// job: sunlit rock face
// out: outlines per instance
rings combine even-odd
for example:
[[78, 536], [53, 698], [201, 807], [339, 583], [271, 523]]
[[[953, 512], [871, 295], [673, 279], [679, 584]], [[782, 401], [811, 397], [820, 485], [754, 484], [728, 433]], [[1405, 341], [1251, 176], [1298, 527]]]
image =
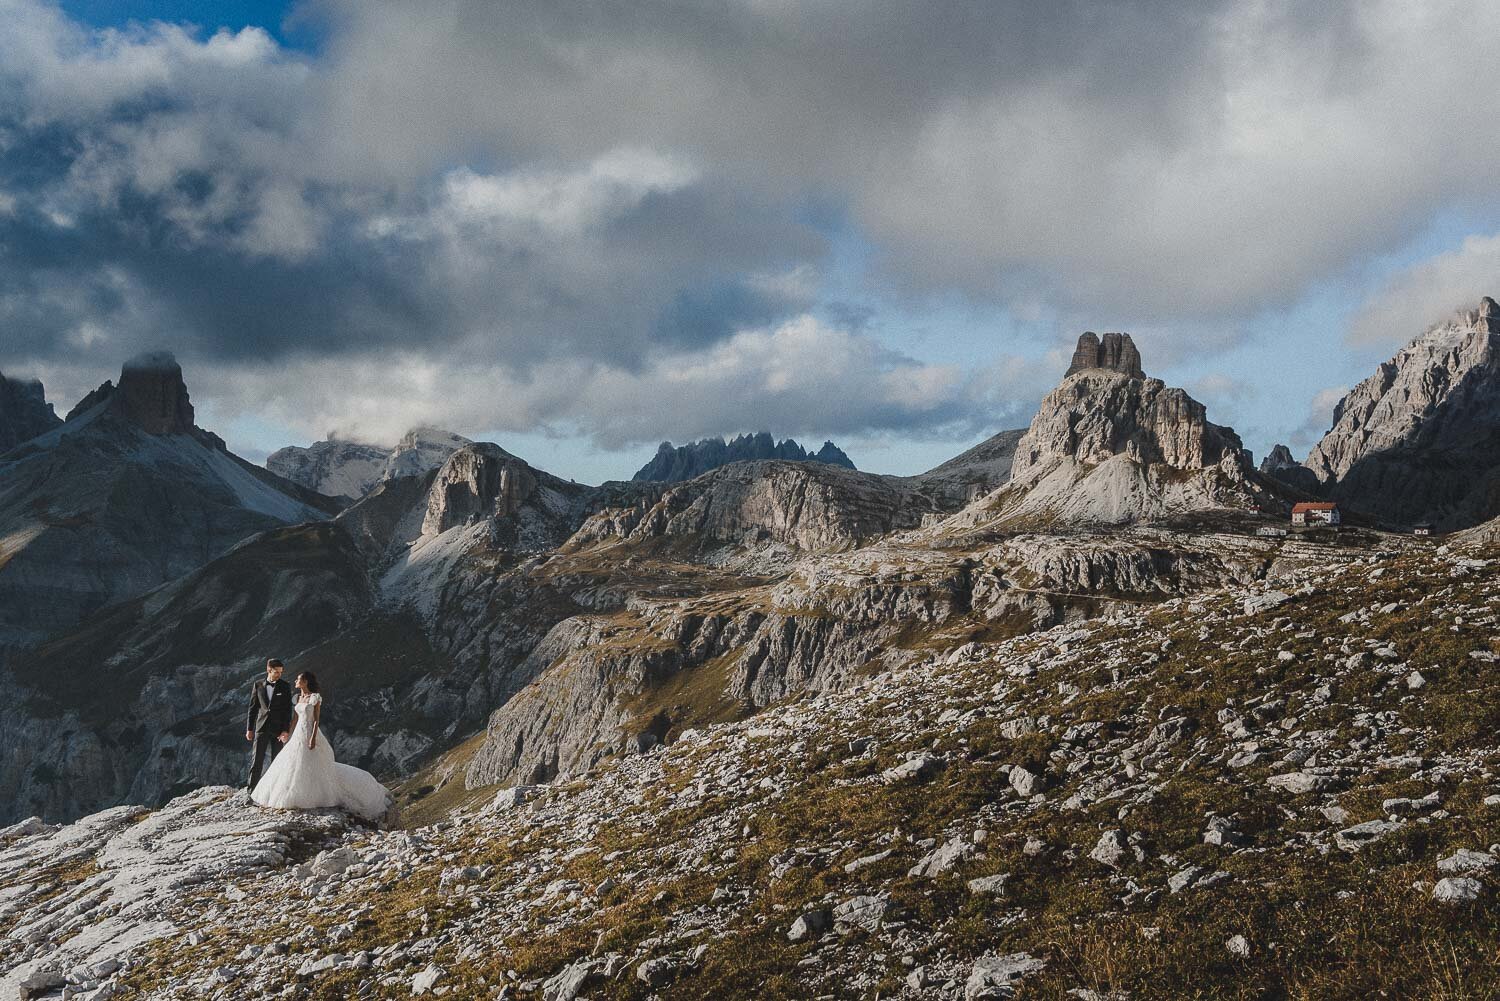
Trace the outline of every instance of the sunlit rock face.
[[1461, 311], [1417, 337], [1351, 391], [1336, 405], [1332, 426], [1303, 463], [1319, 477], [1330, 496], [1350, 508], [1398, 526], [1425, 521], [1446, 529], [1466, 527], [1500, 514], [1500, 334], [1500, 307], [1488, 296], [1475, 308]]

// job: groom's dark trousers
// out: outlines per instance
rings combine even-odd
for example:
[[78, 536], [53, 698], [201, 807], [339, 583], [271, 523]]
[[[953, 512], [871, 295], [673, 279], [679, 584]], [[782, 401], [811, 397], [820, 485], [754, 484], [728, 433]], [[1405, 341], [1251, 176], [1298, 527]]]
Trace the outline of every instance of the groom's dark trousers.
[[280, 747], [279, 736], [290, 728], [292, 712], [291, 687], [284, 679], [271, 684], [260, 678], [253, 684], [248, 710], [246, 730], [253, 734], [250, 769], [247, 788], [254, 789], [267, 765], [273, 760]]

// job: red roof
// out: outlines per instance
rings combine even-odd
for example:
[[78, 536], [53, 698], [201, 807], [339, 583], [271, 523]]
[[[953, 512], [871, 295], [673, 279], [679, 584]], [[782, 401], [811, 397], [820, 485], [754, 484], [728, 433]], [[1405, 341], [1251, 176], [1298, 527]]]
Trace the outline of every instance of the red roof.
[[1337, 509], [1337, 504], [1330, 502], [1301, 502], [1294, 505], [1292, 509], [1292, 514], [1314, 511], [1332, 511]]

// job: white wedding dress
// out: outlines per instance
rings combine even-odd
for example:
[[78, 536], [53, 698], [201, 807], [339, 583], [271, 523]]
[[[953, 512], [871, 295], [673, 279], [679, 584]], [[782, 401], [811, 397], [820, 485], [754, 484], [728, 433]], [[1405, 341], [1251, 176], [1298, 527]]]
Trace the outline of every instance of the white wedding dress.
[[365, 770], [337, 762], [331, 745], [319, 726], [315, 747], [307, 747], [312, 730], [313, 709], [322, 703], [321, 694], [301, 696], [296, 704], [297, 724], [252, 792], [252, 800], [261, 806], [285, 809], [340, 808], [371, 821], [381, 820], [393, 799], [384, 786]]

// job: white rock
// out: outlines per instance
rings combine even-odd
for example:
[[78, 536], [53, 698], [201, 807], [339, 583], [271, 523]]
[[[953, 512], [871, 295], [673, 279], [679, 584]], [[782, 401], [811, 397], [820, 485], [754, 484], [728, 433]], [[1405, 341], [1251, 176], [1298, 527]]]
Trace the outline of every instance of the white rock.
[[1294, 599], [1291, 595], [1281, 591], [1274, 590], [1246, 597], [1242, 603], [1242, 610], [1244, 615], [1251, 615], [1277, 607]]
[[984, 955], [974, 963], [965, 984], [965, 1001], [996, 1001], [1011, 998], [1017, 985], [1027, 976], [1042, 971], [1046, 965], [1044, 960], [1033, 957], [1026, 953], [1013, 953], [1004, 955], [990, 954]]
[[940, 757], [926, 753], [916, 755], [902, 763], [885, 770], [881, 774], [882, 781], [887, 784], [891, 784], [907, 781], [919, 781], [929, 778], [942, 768], [944, 762]]
[[908, 876], [929, 878], [949, 871], [959, 864], [972, 858], [977, 852], [975, 845], [969, 841], [955, 838], [949, 841], [926, 856], [908, 871]]
[[1010, 771], [1009, 780], [1011, 786], [1018, 794], [1024, 797], [1029, 797], [1041, 791], [1043, 783], [1042, 777], [1021, 766], [1013, 766]]
[[321, 853], [313, 860], [312, 867], [314, 873], [318, 875], [341, 875], [359, 860], [356, 854], [351, 848], [343, 847]]
[[1335, 787], [1338, 783], [1332, 777], [1297, 771], [1269, 777], [1265, 782], [1269, 785], [1295, 795], [1304, 793], [1326, 791]]
[[1090, 859], [1112, 868], [1119, 868], [1129, 855], [1129, 849], [1123, 832], [1117, 829], [1104, 831], [1089, 854]]
[[794, 943], [820, 934], [828, 928], [831, 920], [830, 913], [826, 908], [815, 908], [805, 912], [794, 921], [788, 932], [788, 939]]
[[513, 787], [500, 790], [491, 801], [488, 807], [489, 812], [499, 812], [516, 808], [532, 799], [536, 791], [536, 787], [529, 785], [518, 785]]
[[1242, 935], [1237, 934], [1225, 941], [1225, 948], [1230, 954], [1239, 958], [1246, 958], [1250, 955], [1251, 949], [1248, 940]]
[[1491, 872], [1500, 862], [1493, 854], [1467, 849], [1460, 849], [1451, 855], [1438, 861], [1436, 866], [1440, 872], [1452, 874], [1483, 874]]
[[665, 958], [652, 958], [640, 963], [636, 971], [637, 979], [652, 987], [661, 987], [667, 985], [675, 978], [677, 971], [677, 964], [672, 960]]
[[1006, 895], [1006, 883], [1010, 877], [1008, 873], [970, 879], [966, 885], [970, 892], [979, 895], [997, 896], [1002, 897]]
[[1385, 820], [1371, 820], [1339, 831], [1335, 836], [1335, 840], [1339, 847], [1347, 851], [1357, 851], [1367, 845], [1380, 840], [1401, 829], [1405, 823]]
[[416, 995], [427, 993], [447, 974], [443, 968], [433, 964], [429, 964], [420, 972], [413, 977], [410, 986], [411, 994]]
[[858, 928], [872, 933], [879, 928], [889, 907], [890, 898], [887, 894], [857, 896], [844, 901], [836, 906], [833, 911], [833, 917], [836, 929], [844, 933]]
[[1459, 876], [1461, 877], [1443, 877], [1433, 886], [1432, 899], [1438, 902], [1452, 904], [1467, 903], [1478, 899], [1483, 891], [1483, 885], [1476, 878]]
[[543, 984], [543, 1001], [573, 1001], [589, 988], [603, 979], [602, 963], [591, 959], [584, 959], [567, 967]]

